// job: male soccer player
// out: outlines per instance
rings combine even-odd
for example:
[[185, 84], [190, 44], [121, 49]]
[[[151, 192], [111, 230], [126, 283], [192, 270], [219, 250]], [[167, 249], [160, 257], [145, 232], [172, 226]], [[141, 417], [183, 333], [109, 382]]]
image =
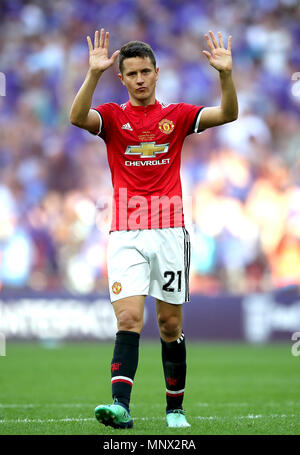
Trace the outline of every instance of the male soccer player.
[[[203, 51], [209, 62], [219, 73], [222, 95], [220, 106], [210, 107], [197, 106], [183, 103], [164, 104], [156, 100], [155, 90], [159, 72], [152, 48], [143, 42], [131, 41], [108, 57], [109, 33], [102, 29], [94, 34], [94, 46], [89, 35], [87, 39], [89, 50], [89, 69], [85, 80], [76, 96], [71, 109], [70, 120], [72, 124], [98, 135], [105, 141], [114, 190], [113, 219], [108, 243], [107, 260], [110, 297], [117, 320], [118, 329], [111, 365], [111, 377], [113, 404], [96, 406], [95, 415], [99, 422], [117, 428], [131, 428], [133, 424], [129, 408], [131, 392], [138, 363], [139, 341], [143, 320], [145, 296], [152, 295], [156, 300], [156, 312], [161, 341], [162, 359], [166, 388], [166, 422], [169, 427], [190, 427], [182, 407], [186, 378], [186, 357], [185, 338], [182, 329], [182, 303], [189, 301], [189, 282], [190, 245], [189, 236], [184, 225], [180, 176], [180, 157], [184, 139], [188, 134], [199, 133], [208, 128], [236, 120], [238, 115], [237, 97], [232, 77], [231, 35], [226, 50], [220, 31], [218, 35], [219, 43], [211, 31], [205, 36], [210, 52]], [[128, 91], [129, 100], [124, 104], [107, 103], [91, 109], [93, 94], [103, 72], [113, 65], [119, 55], [119, 78]]]

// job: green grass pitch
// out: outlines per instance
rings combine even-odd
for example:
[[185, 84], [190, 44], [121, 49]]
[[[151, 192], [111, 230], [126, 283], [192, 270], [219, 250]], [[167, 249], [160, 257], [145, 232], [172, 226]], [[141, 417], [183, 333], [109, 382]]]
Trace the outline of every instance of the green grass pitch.
[[256, 346], [240, 343], [201, 343], [187, 342], [188, 372], [184, 404], [191, 427], [186, 429], [167, 429], [165, 422], [165, 392], [160, 353], [160, 341], [149, 342], [141, 338], [139, 365], [132, 392], [131, 411], [135, 427], [130, 430], [116, 430], [99, 424], [94, 417], [94, 409], [99, 403], [111, 404], [110, 370], [113, 342], [92, 342], [64, 343], [53, 349], [46, 348], [38, 343], [16, 343], [7, 341], [6, 356], [0, 357], [0, 435], [46, 434], [93, 435], [145, 434], [150, 435], [258, 435], [300, 434], [300, 357], [294, 357], [291, 353], [291, 343], [281, 343]]

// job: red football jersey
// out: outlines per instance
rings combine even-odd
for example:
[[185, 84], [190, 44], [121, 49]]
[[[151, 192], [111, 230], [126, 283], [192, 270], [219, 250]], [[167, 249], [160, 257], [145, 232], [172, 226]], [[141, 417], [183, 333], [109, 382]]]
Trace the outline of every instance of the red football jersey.
[[184, 226], [184, 219], [182, 203], [182, 192], [180, 176], [181, 151], [185, 137], [193, 132], [197, 132], [200, 119], [200, 113], [204, 106], [199, 106], [182, 103], [166, 105], [157, 101], [153, 104], [145, 106], [133, 106], [129, 101], [124, 104], [106, 103], [94, 109], [100, 114], [100, 130], [97, 134], [105, 141], [114, 191], [113, 213], [111, 231], [120, 230], [146, 229]]

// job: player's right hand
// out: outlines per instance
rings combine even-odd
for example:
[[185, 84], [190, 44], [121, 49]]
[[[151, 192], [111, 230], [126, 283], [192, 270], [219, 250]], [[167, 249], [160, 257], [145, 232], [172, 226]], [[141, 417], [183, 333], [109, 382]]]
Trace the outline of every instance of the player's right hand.
[[92, 42], [90, 36], [87, 36], [87, 40], [89, 48], [89, 66], [92, 71], [102, 72], [112, 66], [120, 52], [119, 50], [115, 51], [110, 58], [108, 58], [109, 36], [109, 32], [107, 32], [102, 28], [100, 32], [100, 40], [99, 37], [99, 30], [95, 31], [94, 40], [94, 48]]

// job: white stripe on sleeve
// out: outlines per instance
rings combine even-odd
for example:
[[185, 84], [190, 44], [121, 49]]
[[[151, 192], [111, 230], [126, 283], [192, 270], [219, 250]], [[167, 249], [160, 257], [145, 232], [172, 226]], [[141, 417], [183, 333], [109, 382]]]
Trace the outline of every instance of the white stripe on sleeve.
[[205, 107], [201, 109], [198, 115], [195, 126], [194, 131], [194, 133], [199, 134], [200, 134], [206, 130], [204, 128], [202, 131], [198, 132], [198, 130], [200, 122], [201, 116], [203, 112], [205, 109]]

